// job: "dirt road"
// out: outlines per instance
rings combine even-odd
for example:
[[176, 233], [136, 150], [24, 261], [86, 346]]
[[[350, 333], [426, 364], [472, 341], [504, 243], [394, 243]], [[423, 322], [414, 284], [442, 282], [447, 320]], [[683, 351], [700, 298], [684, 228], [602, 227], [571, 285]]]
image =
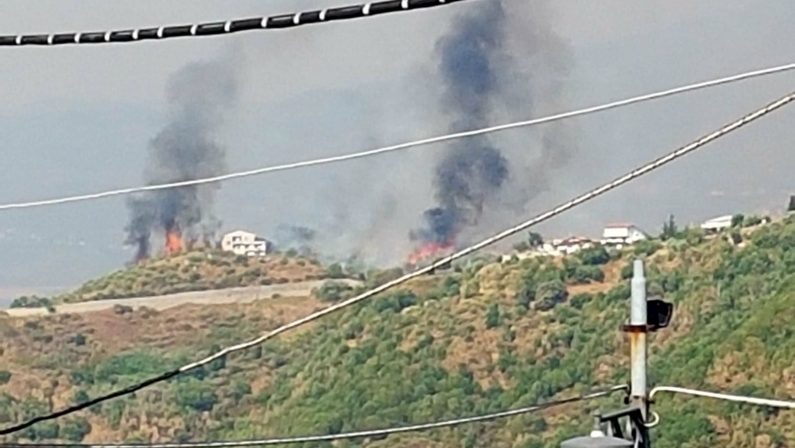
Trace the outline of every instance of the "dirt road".
[[[86, 313], [111, 309], [117, 305], [135, 308], [144, 307], [161, 310], [185, 304], [214, 305], [233, 303], [247, 303], [276, 296], [285, 297], [304, 297], [310, 295], [312, 289], [319, 287], [328, 280], [318, 280], [275, 285], [233, 288], [221, 290], [198, 291], [147, 297], [142, 297], [83, 302], [59, 305], [55, 306], [55, 314], [65, 314]], [[44, 308], [15, 308], [0, 311], [4, 312], [13, 317], [20, 317], [37, 316], [51, 314]], [[353, 286], [359, 286], [361, 282], [354, 280], [341, 279], [333, 281], [343, 282]]]

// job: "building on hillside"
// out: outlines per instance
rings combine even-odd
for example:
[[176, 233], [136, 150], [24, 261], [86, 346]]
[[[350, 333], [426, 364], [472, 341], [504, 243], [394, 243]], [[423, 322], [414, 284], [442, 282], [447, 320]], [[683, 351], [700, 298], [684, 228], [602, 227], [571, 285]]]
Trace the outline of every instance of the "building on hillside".
[[226, 233], [221, 240], [221, 246], [222, 250], [240, 255], [251, 256], [264, 256], [268, 254], [271, 246], [268, 241], [260, 237], [253, 233], [241, 230]]
[[501, 259], [504, 262], [510, 261], [514, 257], [519, 260], [537, 257], [551, 256], [552, 257], [563, 256], [573, 254], [581, 250], [593, 247], [599, 244], [598, 242], [585, 237], [575, 236], [562, 239], [554, 239], [536, 247], [531, 248], [527, 250], [516, 252], [512, 254], [502, 256]]
[[648, 235], [642, 230], [636, 226], [630, 223], [619, 223], [606, 226], [603, 230], [601, 244], [608, 246], [614, 246], [620, 248], [627, 245], [631, 245], [639, 241], [647, 239]]
[[569, 255], [581, 251], [581, 250], [591, 248], [598, 244], [597, 242], [585, 237], [573, 236], [560, 240], [554, 240], [552, 245], [556, 253], [562, 255]]
[[725, 215], [719, 217], [713, 218], [706, 221], [701, 224], [699, 227], [707, 233], [717, 233], [721, 231], [732, 227], [733, 215]]

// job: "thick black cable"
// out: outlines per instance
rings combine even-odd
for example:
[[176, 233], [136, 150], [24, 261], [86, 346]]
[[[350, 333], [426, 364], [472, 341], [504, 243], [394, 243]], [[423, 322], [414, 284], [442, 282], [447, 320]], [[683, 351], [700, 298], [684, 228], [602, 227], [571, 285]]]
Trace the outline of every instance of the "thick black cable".
[[16, 425], [0, 429], [0, 435], [5, 435], [19, 431], [31, 426], [42, 421], [54, 419], [76, 412], [108, 400], [133, 393], [154, 384], [168, 380], [182, 373], [179, 368], [148, 379], [119, 390], [114, 391], [59, 410], [46, 415], [41, 415]]
[[618, 385], [609, 388], [563, 399], [520, 408], [497, 412], [428, 423], [334, 434], [325, 434], [317, 435], [231, 441], [171, 443], [104, 444], [60, 443], [1, 443], [0, 448], [29, 448], [34, 447], [71, 448], [225, 448], [276, 445], [315, 442], [324, 442], [347, 439], [356, 439], [372, 437], [384, 437], [392, 434], [425, 431], [440, 428], [447, 428], [467, 424], [501, 419], [530, 413], [562, 405], [609, 396], [618, 391], [628, 391], [628, 385]]
[[151, 27], [137, 29], [22, 35], [0, 35], [0, 46], [44, 46], [82, 44], [124, 43], [183, 37], [200, 37], [236, 33], [245, 31], [288, 28], [325, 22], [353, 19], [445, 5], [465, 0], [387, 0], [383, 1], [316, 10], [268, 16], [193, 24]]

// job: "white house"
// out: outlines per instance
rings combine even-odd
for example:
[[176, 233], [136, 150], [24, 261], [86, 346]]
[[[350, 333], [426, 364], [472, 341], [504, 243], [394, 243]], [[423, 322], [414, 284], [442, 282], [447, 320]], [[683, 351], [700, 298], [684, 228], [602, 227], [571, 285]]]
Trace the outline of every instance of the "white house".
[[535, 257], [549, 256], [554, 257], [569, 255], [573, 254], [581, 250], [596, 246], [598, 242], [585, 237], [573, 236], [563, 239], [554, 239], [543, 244], [525, 251], [502, 256], [501, 260], [505, 262], [509, 261], [514, 257], [519, 260], [522, 260]]
[[627, 245], [631, 245], [639, 241], [647, 239], [648, 235], [639, 228], [632, 224], [628, 223], [622, 223], [618, 224], [612, 224], [605, 227], [603, 231], [601, 243], [604, 245], [608, 245], [620, 247]]
[[733, 215], [725, 215], [723, 216], [717, 217], [706, 221], [700, 225], [701, 229], [708, 233], [716, 233], [729, 228], [732, 226]]
[[238, 255], [253, 256], [266, 256], [270, 248], [269, 242], [253, 233], [241, 230], [237, 230], [223, 235], [221, 242], [221, 246], [222, 250], [234, 253]]
[[574, 236], [561, 240], [554, 240], [553, 243], [554, 250], [558, 253], [563, 255], [567, 255], [575, 253], [581, 250], [590, 248], [595, 246], [596, 242], [588, 238], [575, 236]]

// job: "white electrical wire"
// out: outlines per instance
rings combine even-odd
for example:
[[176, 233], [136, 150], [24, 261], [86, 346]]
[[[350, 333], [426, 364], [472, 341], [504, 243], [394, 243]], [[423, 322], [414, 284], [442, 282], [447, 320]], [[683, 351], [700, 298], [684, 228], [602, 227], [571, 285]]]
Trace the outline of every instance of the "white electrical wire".
[[692, 84], [615, 101], [608, 103], [533, 119], [417, 140], [355, 153], [269, 166], [204, 178], [153, 185], [130, 187], [85, 194], [33, 201], [1, 204], [0, 211], [14, 209], [48, 206], [136, 193], [213, 183], [276, 172], [347, 161], [449, 141], [551, 122], [595, 113], [692, 91], [788, 71], [795, 69], [795, 62]]
[[86, 448], [223, 448], [261, 446], [287, 444], [317, 442], [326, 442], [340, 440], [381, 437], [401, 433], [426, 431], [433, 429], [453, 427], [465, 424], [496, 420], [525, 414], [570, 403], [595, 399], [608, 396], [616, 392], [629, 389], [626, 385], [618, 385], [607, 389], [569, 398], [516, 409], [474, 416], [428, 423], [334, 434], [247, 440], [203, 442], [139, 444], [62, 444], [28, 443], [19, 444], [9, 443], [0, 443], [0, 448], [51, 447], [56, 448], [63, 447]]
[[36, 416], [26, 421], [0, 429], [0, 435], [10, 434], [26, 428], [36, 423], [61, 417], [114, 398], [126, 395], [185, 373], [231, 354], [263, 343], [281, 334], [371, 298], [390, 289], [449, 265], [454, 261], [465, 257], [483, 248], [509, 237], [571, 209], [682, 157], [725, 135], [782, 107], [795, 100], [795, 91], [678, 149], [671, 152], [601, 186], [586, 192], [550, 210], [440, 259], [424, 267], [417, 269], [360, 294], [281, 326], [254, 339], [224, 348], [200, 360], [186, 364], [174, 370], [78, 404], [43, 415]]
[[729, 394], [712, 392], [673, 386], [660, 386], [652, 389], [649, 396], [649, 400], [653, 400], [655, 395], [660, 392], [666, 392], [683, 394], [707, 398], [743, 403], [761, 406], [775, 407], [780, 408], [795, 409], [795, 401], [787, 401], [783, 400], [759, 398]]

